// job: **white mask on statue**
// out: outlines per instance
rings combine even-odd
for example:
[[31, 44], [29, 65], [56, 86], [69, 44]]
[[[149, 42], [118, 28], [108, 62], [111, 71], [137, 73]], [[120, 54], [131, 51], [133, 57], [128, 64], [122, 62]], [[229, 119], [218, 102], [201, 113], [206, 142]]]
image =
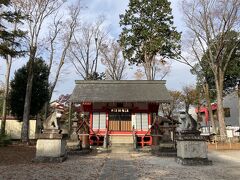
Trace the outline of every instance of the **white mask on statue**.
[[186, 114], [181, 114], [179, 115], [181, 119], [185, 119], [186, 118]]
[[61, 118], [62, 116], [63, 115], [59, 112], [56, 112], [56, 116], [57, 118]]

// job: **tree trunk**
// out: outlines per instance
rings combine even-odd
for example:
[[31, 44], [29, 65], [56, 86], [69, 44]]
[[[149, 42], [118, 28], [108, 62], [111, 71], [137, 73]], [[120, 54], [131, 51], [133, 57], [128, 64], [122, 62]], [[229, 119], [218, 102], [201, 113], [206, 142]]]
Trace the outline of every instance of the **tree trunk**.
[[198, 114], [197, 112], [197, 122], [201, 122], [201, 117], [200, 110], [201, 106], [200, 97], [198, 97], [197, 110]]
[[223, 76], [219, 71], [219, 74], [217, 78], [215, 76], [215, 82], [217, 94], [217, 110], [219, 125], [220, 133], [220, 137], [221, 141], [225, 141], [226, 139], [226, 129], [224, 113], [223, 102], [223, 80], [224, 80]]
[[185, 101], [185, 111], [188, 115], [189, 114], [189, 110], [190, 104], [187, 104]]
[[154, 78], [152, 70], [152, 59], [147, 57], [146, 55], [145, 61], [143, 65], [144, 67], [145, 73], [147, 80], [154, 80]]
[[51, 86], [50, 89], [49, 96], [50, 94], [49, 98], [49, 102], [47, 103], [49, 103], [52, 97], [53, 92], [55, 88], [59, 78], [61, 69], [64, 63], [64, 61], [66, 54], [67, 49], [65, 49], [63, 54], [65, 55], [61, 58], [60, 63], [58, 67], [54, 81]]
[[213, 131], [213, 133], [217, 134], [216, 133], [216, 128], [214, 120], [213, 115], [211, 104], [209, 92], [209, 86], [207, 82], [205, 85], [205, 96], [207, 104], [209, 114], [209, 118], [210, 120], [208, 123], [212, 122], [211, 123]]
[[32, 46], [34, 47], [30, 47], [30, 55], [29, 62], [27, 70], [28, 70], [28, 75], [26, 91], [24, 107], [23, 117], [23, 121], [21, 135], [22, 142], [27, 143], [28, 143], [29, 139], [29, 119], [31, 103], [32, 88], [33, 78], [33, 71], [36, 52], [36, 47]]
[[2, 135], [5, 134], [6, 117], [7, 106], [9, 91], [9, 84], [10, 74], [12, 62], [12, 58], [9, 54], [6, 61], [7, 70], [6, 68], [5, 83], [4, 95], [3, 104], [2, 118], [1, 125], [1, 133]]
[[36, 135], [41, 133], [42, 122], [40, 116], [39, 112], [36, 117], [36, 122], [35, 133], [35, 137]]
[[48, 107], [50, 99], [49, 101], [45, 102], [43, 109], [44, 109], [44, 120], [47, 119], [48, 113]]
[[[48, 111], [48, 106], [50, 103], [52, 96], [54, 90], [56, 86], [60, 73], [60, 71], [64, 63], [64, 59], [61, 59], [61, 61], [58, 67], [56, 75], [54, 81], [50, 87], [49, 92], [49, 97], [48, 101], [44, 104], [44, 118], [47, 119], [47, 116], [49, 112]], [[48, 81], [49, 83], [49, 80]]]
[[147, 80], [152, 80], [151, 71], [151, 66], [149, 62], [145, 62], [145, 63], [144, 67]]
[[239, 130], [240, 128], [240, 82], [238, 82], [237, 94], [238, 96], [238, 114], [239, 126]]

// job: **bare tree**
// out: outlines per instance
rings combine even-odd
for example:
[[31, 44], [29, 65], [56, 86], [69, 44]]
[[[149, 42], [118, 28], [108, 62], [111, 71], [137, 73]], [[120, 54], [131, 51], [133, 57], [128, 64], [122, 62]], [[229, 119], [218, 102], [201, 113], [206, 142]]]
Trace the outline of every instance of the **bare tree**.
[[5, 128], [7, 112], [7, 106], [9, 91], [9, 85], [10, 75], [12, 63], [13, 58], [9, 55], [8, 54], [6, 60], [5, 58], [6, 66], [5, 82], [4, 91], [3, 102], [2, 113], [1, 130], [1, 134], [4, 134], [5, 132]]
[[105, 43], [101, 45], [100, 50], [102, 57], [101, 61], [106, 67], [106, 75], [108, 79], [116, 80], [120, 80], [124, 78], [124, 71], [125, 71], [127, 66], [125, 57], [123, 59], [121, 48], [119, 44], [114, 40], [109, 40]]
[[170, 64], [165, 61], [165, 60], [160, 57], [156, 56], [154, 56], [152, 60], [153, 61], [147, 61], [142, 64], [144, 68], [144, 72], [146, 76], [147, 80], [154, 80], [158, 78], [159, 79], [164, 79], [166, 75], [170, 72]]
[[145, 74], [144, 73], [141, 69], [138, 68], [134, 74], [134, 79], [139, 80], [145, 79], [144, 78]]
[[[196, 55], [197, 50], [196, 48], [194, 53], [190, 50], [186, 53], [183, 54], [185, 55], [180, 55], [181, 59], [174, 59], [190, 67], [191, 69], [191, 73], [195, 75], [197, 75], [197, 80], [198, 82], [201, 86], [207, 106], [209, 115], [209, 118], [212, 126], [213, 132], [214, 133], [216, 133], [216, 126], [213, 114], [210, 97], [209, 82], [207, 81], [207, 77], [204, 72], [204, 70], [201, 63], [200, 59], [198, 59], [196, 60], [195, 54]], [[188, 49], [189, 43], [191, 48], [193, 46], [192, 42], [189, 42], [188, 40], [188, 42], [184, 44], [186, 45]], [[198, 117], [200, 120], [199, 116], [199, 112], [198, 115]], [[198, 104], [199, 106], [200, 106], [200, 104]], [[196, 63], [197, 60], [197, 65]]]
[[162, 103], [160, 106], [161, 109], [165, 117], [172, 118], [173, 118], [174, 112], [175, 114], [178, 110], [182, 109], [183, 103], [182, 95], [183, 97], [183, 95], [181, 91], [169, 91], [170, 95], [172, 98], [172, 102], [170, 104], [164, 103], [166, 104]]
[[[71, 5], [68, 10], [69, 14], [68, 12], [69, 17], [63, 21], [62, 20], [62, 15], [59, 19], [55, 15], [54, 21], [50, 29], [50, 34], [49, 38], [50, 46], [49, 51], [50, 49], [49, 68], [49, 72], [51, 72], [52, 67], [54, 61], [57, 65], [57, 69], [52, 82], [50, 82], [50, 73], [49, 75], [50, 90], [49, 101], [51, 98], [54, 90], [59, 78], [61, 70], [65, 62], [66, 56], [68, 51], [75, 32], [77, 26], [79, 21], [80, 9], [80, 3], [76, 4], [78, 5]], [[56, 54], [60, 54], [60, 57], [55, 57]]]
[[[201, 85], [201, 87], [203, 91], [205, 100], [206, 100], [207, 108], [208, 108], [209, 118], [212, 126], [213, 132], [214, 133], [216, 133], [216, 128], [215, 121], [213, 115], [211, 103], [210, 96], [209, 84], [206, 77], [202, 74], [203, 70], [201, 66], [196, 66], [195, 61], [193, 63], [192, 59], [196, 59], [194, 56], [196, 55], [192, 55], [191, 52], [186, 53], [188, 54], [185, 53], [185, 55], [180, 55], [181, 59], [175, 59], [175, 60], [184, 64], [190, 67], [193, 74], [197, 75], [198, 79], [197, 80]], [[198, 119], [199, 117], [199, 112], [198, 114]], [[198, 59], [197, 61], [199, 62]], [[198, 109], [200, 108], [199, 106]], [[198, 105], [200, 105], [199, 103]]]
[[21, 134], [21, 138], [23, 142], [28, 142], [29, 138], [28, 132], [29, 126], [29, 118], [31, 99], [32, 90], [33, 72], [33, 66], [38, 48], [39, 38], [42, 27], [46, 19], [54, 13], [59, 9], [63, 2], [64, 1], [58, 0], [12, 0], [12, 3], [17, 7], [21, 8], [22, 12], [30, 17], [28, 19], [26, 22], [29, 35], [28, 43], [29, 53], [28, 68], [27, 66], [28, 71], [28, 75], [25, 99], [23, 117], [23, 122]]
[[186, 85], [188, 86], [184, 86], [182, 89], [182, 97], [184, 102], [185, 108], [185, 112], [188, 113], [189, 113], [190, 104], [191, 105], [192, 105], [196, 104], [197, 100], [197, 91], [195, 87], [191, 85]]
[[[4, 95], [4, 88], [5, 90], [4, 84], [1, 80], [0, 83], [0, 113], [2, 116], [2, 110]], [[2, 124], [1, 125], [2, 127]]]
[[[211, 102], [210, 97], [210, 93], [209, 86], [208, 82], [205, 82], [202, 87], [203, 87], [203, 89], [205, 97], [208, 110], [209, 116], [210, 121], [212, 126], [213, 132], [215, 135], [216, 133], [216, 126], [213, 114]], [[210, 129], [209, 132], [210, 134]]]
[[[196, 60], [201, 62], [203, 55], [205, 56], [206, 62], [211, 69], [214, 75], [215, 82], [217, 94], [218, 116], [220, 131], [221, 139], [225, 141], [226, 135], [226, 130], [224, 118], [223, 101], [223, 85], [224, 77], [227, 67], [235, 49], [236, 49], [239, 44], [239, 40], [234, 41], [229, 50], [228, 43], [228, 33], [232, 31], [239, 31], [240, 15], [240, 0], [222, 0], [218, 1], [214, 0], [184, 0], [182, 3], [185, 16], [185, 20], [188, 28], [191, 34], [191, 48]], [[190, 64], [189, 61], [184, 60], [184, 62]]]
[[102, 28], [103, 24], [103, 19], [99, 19], [96, 23], [83, 23], [74, 36], [73, 40], [69, 49], [69, 58], [72, 63], [74, 66], [77, 72], [83, 79], [87, 79], [95, 73], [97, 72], [98, 62], [100, 50], [101, 47], [104, 42], [107, 33], [104, 32]]
[[[159, 57], [156, 57], [156, 56], [151, 60], [153, 61], [148, 61], [141, 64], [140, 67], [140, 68], [138, 68], [134, 75], [135, 77], [135, 79], [144, 79], [144, 77], [148, 80], [152, 80], [159, 79], [161, 80], [165, 78], [166, 76], [170, 71], [171, 66], [170, 63], [167, 62]], [[141, 69], [142, 66], [143, 70]]]

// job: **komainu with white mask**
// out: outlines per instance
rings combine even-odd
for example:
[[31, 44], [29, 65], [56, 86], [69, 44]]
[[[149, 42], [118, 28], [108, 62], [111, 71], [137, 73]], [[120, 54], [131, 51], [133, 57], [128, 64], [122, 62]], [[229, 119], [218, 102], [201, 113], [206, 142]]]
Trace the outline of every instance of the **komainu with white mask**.
[[53, 113], [43, 122], [43, 126], [44, 130], [60, 130], [59, 120], [62, 116], [63, 114], [63, 110], [59, 108], [55, 108]]

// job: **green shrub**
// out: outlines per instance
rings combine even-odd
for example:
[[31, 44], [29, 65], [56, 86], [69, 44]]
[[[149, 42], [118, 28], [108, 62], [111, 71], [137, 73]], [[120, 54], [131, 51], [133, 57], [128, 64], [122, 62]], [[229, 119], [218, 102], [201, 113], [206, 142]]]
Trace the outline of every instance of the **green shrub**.
[[0, 147], [9, 145], [10, 143], [11, 145], [11, 137], [10, 136], [6, 134], [2, 135], [0, 133]]

